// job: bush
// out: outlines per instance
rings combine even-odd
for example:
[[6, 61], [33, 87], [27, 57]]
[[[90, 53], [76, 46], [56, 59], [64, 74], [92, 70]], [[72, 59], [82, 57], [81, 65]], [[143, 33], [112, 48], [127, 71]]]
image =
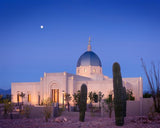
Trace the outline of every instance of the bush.
[[44, 105], [43, 113], [45, 117], [45, 121], [48, 122], [48, 120], [51, 116], [52, 111], [51, 102], [50, 98], [47, 99], [43, 101], [45, 102], [43, 102], [45, 106]]
[[26, 118], [30, 118], [31, 110], [32, 110], [32, 106], [30, 105], [24, 105], [24, 111], [23, 109], [24, 113], [24, 114]]
[[3, 99], [4, 107], [4, 117], [6, 118], [10, 112], [10, 117], [12, 120], [13, 116], [12, 118], [12, 113], [14, 106], [14, 104], [8, 101], [10, 100], [6, 99], [4, 101]]
[[148, 92], [146, 92], [143, 94], [143, 98], [151, 98], [152, 96], [152, 94]]

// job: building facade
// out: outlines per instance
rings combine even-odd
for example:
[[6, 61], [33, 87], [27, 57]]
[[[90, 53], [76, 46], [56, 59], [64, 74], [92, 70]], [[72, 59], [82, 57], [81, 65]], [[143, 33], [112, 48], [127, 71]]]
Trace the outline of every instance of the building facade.
[[[44, 76], [40, 78], [40, 82], [33, 82], [17, 83], [13, 83], [11, 84], [11, 88], [12, 102], [19, 103], [17, 102], [22, 102], [22, 97], [21, 99], [20, 94], [22, 91], [25, 95], [24, 99], [23, 97], [23, 102], [27, 104], [37, 105], [41, 103], [44, 99], [50, 98], [53, 102], [57, 102], [61, 104], [64, 103], [64, 94], [68, 92], [71, 96], [80, 89], [83, 83], [87, 84], [88, 92], [94, 92], [98, 93], [100, 91], [104, 94], [104, 98], [107, 98], [109, 94], [113, 91], [113, 79], [106, 76], [102, 73], [102, 65], [100, 60], [98, 56], [91, 50], [90, 40], [89, 38], [89, 42], [87, 51], [82, 54], [78, 60], [77, 64], [76, 73], [77, 74], [71, 74], [66, 72], [58, 73], [44, 73]], [[138, 78], [123, 78], [123, 86], [125, 86], [127, 90], [128, 89], [132, 90], [134, 96], [137, 101], [142, 97], [143, 97], [143, 82], [141, 77], [136, 77]]]

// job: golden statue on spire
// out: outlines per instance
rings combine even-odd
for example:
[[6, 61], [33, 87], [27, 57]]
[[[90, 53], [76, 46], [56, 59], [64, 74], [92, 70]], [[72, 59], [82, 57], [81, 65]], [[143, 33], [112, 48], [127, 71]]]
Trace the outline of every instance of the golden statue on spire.
[[91, 51], [91, 44], [90, 46], [91, 39], [89, 35], [88, 47], [87, 50], [90, 51]]

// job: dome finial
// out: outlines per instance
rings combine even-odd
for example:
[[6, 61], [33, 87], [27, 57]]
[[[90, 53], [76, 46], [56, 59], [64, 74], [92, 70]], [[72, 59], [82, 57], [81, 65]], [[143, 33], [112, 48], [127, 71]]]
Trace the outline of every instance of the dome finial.
[[86, 50], [91, 51], [91, 44], [90, 46], [91, 39], [89, 35], [88, 47], [88, 49]]

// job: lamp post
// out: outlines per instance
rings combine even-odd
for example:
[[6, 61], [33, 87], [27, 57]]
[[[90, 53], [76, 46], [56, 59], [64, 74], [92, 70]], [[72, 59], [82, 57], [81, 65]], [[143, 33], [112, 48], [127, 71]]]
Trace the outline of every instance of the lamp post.
[[63, 108], [64, 106], [64, 90], [62, 91], [63, 97]]

